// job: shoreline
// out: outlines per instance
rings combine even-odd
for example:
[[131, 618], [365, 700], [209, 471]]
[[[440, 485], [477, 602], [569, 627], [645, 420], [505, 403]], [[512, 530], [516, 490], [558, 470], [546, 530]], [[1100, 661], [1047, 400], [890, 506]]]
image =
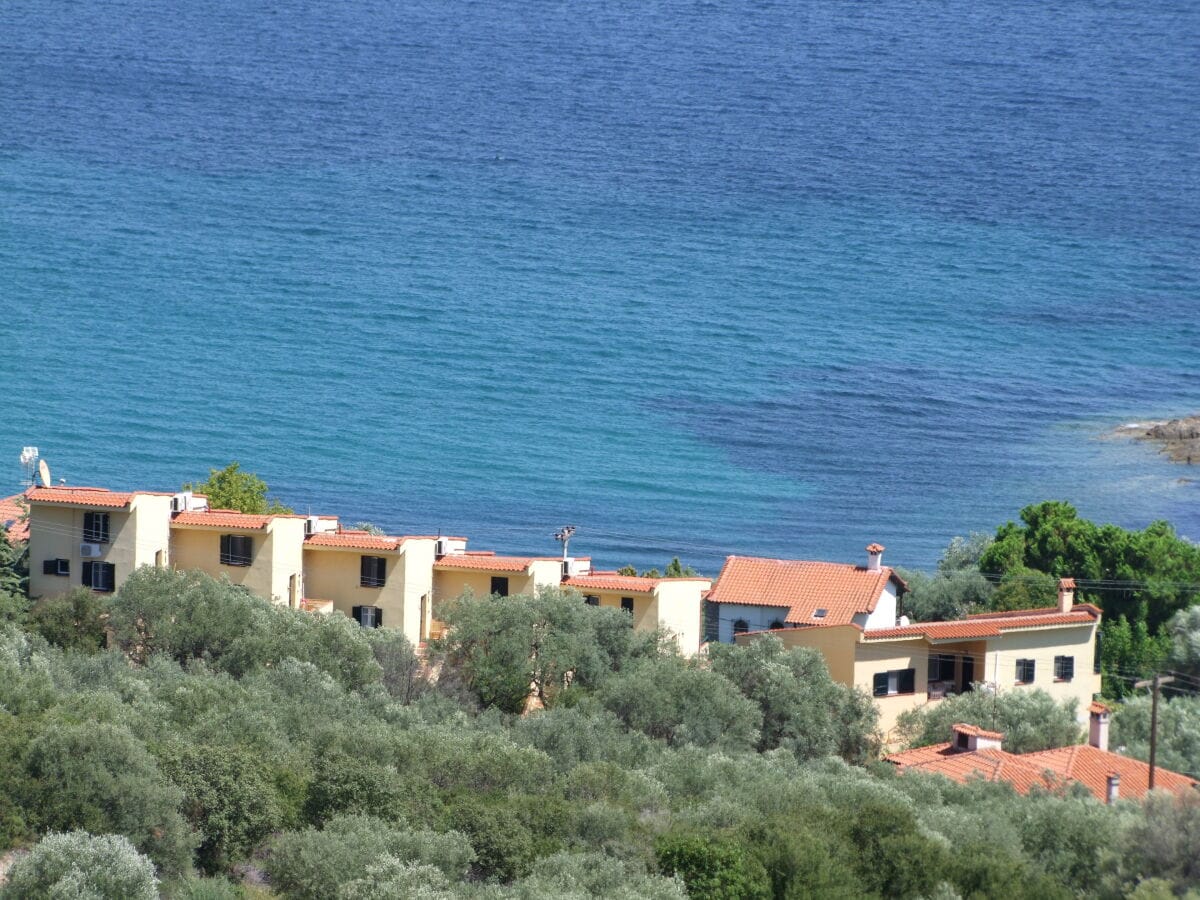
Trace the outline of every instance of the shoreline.
[[1112, 432], [1113, 436], [1159, 444], [1159, 451], [1170, 458], [1172, 462], [1188, 465], [1200, 464], [1200, 414], [1175, 419], [1127, 423], [1119, 426]]

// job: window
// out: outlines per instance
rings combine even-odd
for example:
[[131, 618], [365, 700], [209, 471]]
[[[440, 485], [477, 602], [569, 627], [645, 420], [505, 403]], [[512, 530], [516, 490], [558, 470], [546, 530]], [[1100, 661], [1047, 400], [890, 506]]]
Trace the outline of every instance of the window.
[[115, 590], [115, 567], [112, 563], [84, 561], [82, 565], [82, 584], [98, 592], [111, 592]]
[[222, 535], [220, 539], [220, 564], [234, 566], [250, 566], [252, 561], [252, 552], [253, 542], [251, 536], [237, 535]]
[[939, 681], [953, 682], [955, 677], [956, 658], [952, 655], [944, 654], [931, 654], [928, 663], [928, 680], [932, 682]]
[[733, 624], [733, 631], [734, 635], [747, 633], [749, 631], [749, 627], [747, 621], [743, 619], [736, 619]]
[[720, 609], [718, 604], [704, 601], [704, 637], [706, 642], [719, 642]]
[[362, 627], [371, 628], [377, 628], [382, 626], [383, 622], [383, 611], [378, 607], [366, 605], [352, 607], [352, 618], [359, 623]]
[[600, 602], [600, 598], [595, 595], [585, 595], [584, 598], [585, 603], [590, 606], [599, 606]]
[[969, 736], [965, 733], [955, 731], [955, 745], [958, 750], [969, 750]]
[[491, 577], [491, 594], [505, 597], [509, 595], [509, 581], [508, 577]]
[[70, 561], [67, 559], [46, 559], [43, 564], [43, 574], [47, 575], [62, 576], [69, 576], [70, 572]]
[[1056, 681], [1069, 681], [1073, 679], [1074, 671], [1074, 656], [1056, 656], [1054, 659], [1054, 676]]
[[828, 612], [827, 608], [817, 608], [813, 614], [813, 619], [823, 619], [827, 616]]
[[383, 587], [386, 582], [386, 559], [381, 557], [367, 556], [362, 556], [360, 566], [360, 587]]
[[621, 609], [626, 612], [632, 614], [634, 611], [634, 598], [630, 597], [621, 597]]
[[915, 692], [915, 669], [909, 668], [901, 670], [893, 670], [877, 673], [873, 680], [873, 696], [888, 696], [900, 694], [910, 694]]
[[783, 621], [779, 619], [775, 619], [770, 623], [769, 628], [772, 630], [782, 629], [786, 626]]
[[84, 512], [83, 541], [87, 543], [109, 543], [109, 514], [100, 512]]
[[1016, 680], [1018, 684], [1027, 684], [1032, 683], [1035, 679], [1035, 661], [1032, 659], [1018, 659], [1016, 662]]
[[1101, 674], [1102, 650], [1102, 642], [1103, 634], [1098, 628], [1095, 632], [1094, 644], [1093, 669], [1095, 674]]

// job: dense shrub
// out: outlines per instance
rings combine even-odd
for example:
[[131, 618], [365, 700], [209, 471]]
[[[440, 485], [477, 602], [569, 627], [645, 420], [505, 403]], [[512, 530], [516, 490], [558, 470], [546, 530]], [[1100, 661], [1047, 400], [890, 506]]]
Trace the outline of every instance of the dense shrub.
[[674, 832], [661, 836], [654, 844], [659, 867], [665, 873], [679, 876], [686, 884], [688, 896], [700, 900], [755, 900], [772, 897], [770, 880], [764, 866], [739, 842], [717, 834], [688, 832]]
[[145, 747], [125, 729], [105, 724], [79, 725], [53, 725], [47, 727], [28, 749], [24, 763], [29, 776], [30, 804], [40, 830], [61, 831], [80, 829], [95, 833], [123, 834], [166, 872], [184, 871], [190, 863], [194, 838], [178, 811], [183, 793], [166, 779]]
[[368, 879], [370, 870], [382, 860], [390, 859], [431, 866], [452, 879], [462, 878], [476, 856], [464, 835], [452, 832], [441, 834], [423, 830], [412, 830], [367, 816], [344, 816], [331, 819], [321, 831], [314, 828], [282, 834], [272, 841], [265, 867], [275, 888], [285, 897], [297, 900], [322, 900], [337, 896], [340, 888], [357, 880]]
[[635, 663], [609, 678], [600, 687], [598, 695], [602, 703], [629, 727], [673, 745], [691, 744], [741, 750], [754, 747], [759, 739], [762, 716], [757, 704], [743, 696], [729, 680], [694, 663], [672, 656]]
[[108, 834], [96, 836], [83, 831], [47, 835], [25, 856], [18, 858], [8, 873], [8, 880], [0, 890], [0, 900], [67, 900], [72, 897], [81, 900], [155, 900], [158, 896], [153, 863], [138, 852], [124, 836]]
[[32, 607], [28, 615], [30, 628], [51, 643], [63, 648], [93, 652], [103, 647], [105, 642], [105, 609], [102, 601], [97, 593], [85, 588], [77, 588], [65, 594], [37, 601]]

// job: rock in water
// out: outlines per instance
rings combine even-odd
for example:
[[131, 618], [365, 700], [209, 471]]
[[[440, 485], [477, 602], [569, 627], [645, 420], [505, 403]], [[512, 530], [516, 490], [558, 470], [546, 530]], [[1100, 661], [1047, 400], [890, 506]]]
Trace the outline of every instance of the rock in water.
[[1187, 464], [1200, 463], [1200, 414], [1187, 417], [1154, 424], [1137, 435], [1138, 439], [1154, 441], [1160, 443], [1164, 452], [1174, 461]]

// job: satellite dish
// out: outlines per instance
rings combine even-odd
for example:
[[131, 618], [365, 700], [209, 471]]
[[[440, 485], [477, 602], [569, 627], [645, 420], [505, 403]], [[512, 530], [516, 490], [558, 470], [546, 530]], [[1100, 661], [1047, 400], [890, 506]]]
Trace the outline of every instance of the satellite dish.
[[40, 482], [43, 487], [50, 487], [52, 483], [48, 465], [44, 459], [41, 459], [38, 464], [38, 474]]

